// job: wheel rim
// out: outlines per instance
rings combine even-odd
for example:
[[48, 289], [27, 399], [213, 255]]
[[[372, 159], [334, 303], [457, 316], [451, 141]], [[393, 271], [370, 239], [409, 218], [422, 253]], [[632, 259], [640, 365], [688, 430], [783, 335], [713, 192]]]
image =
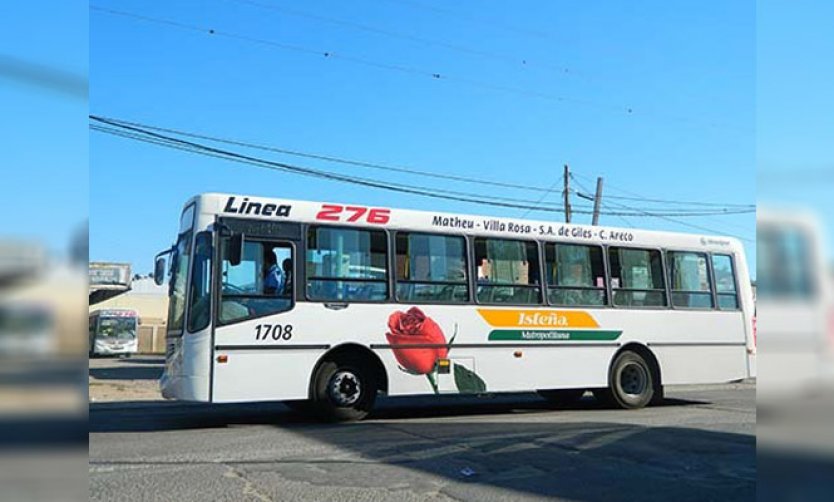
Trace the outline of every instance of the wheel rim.
[[335, 373], [331, 378], [328, 387], [328, 393], [333, 402], [340, 406], [349, 406], [358, 402], [362, 391], [360, 380], [353, 372], [346, 370], [342, 370]]
[[646, 390], [648, 386], [648, 374], [646, 370], [643, 366], [636, 363], [629, 363], [623, 367], [620, 373], [620, 386], [624, 393], [630, 396], [636, 397], [642, 395]]

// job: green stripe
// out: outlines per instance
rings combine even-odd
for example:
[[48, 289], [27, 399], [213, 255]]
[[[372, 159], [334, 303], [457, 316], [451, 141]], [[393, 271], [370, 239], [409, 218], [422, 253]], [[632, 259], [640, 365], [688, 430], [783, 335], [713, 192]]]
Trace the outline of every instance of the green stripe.
[[490, 332], [488, 340], [493, 341], [528, 341], [532, 342], [541, 341], [605, 341], [616, 340], [622, 333], [622, 331], [590, 330], [541, 330], [532, 329], [528, 330], [494, 330]]

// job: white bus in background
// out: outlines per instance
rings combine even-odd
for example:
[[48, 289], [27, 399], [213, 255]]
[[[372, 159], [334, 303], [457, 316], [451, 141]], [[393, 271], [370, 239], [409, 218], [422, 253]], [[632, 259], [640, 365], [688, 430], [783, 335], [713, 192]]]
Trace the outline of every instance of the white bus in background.
[[758, 339], [761, 347], [759, 362], [762, 371], [758, 383], [758, 397], [764, 402], [798, 395], [802, 392], [832, 386], [834, 369], [834, 295], [832, 291], [831, 274], [820, 223], [812, 212], [766, 208], [757, 210], [757, 242], [758, 268], [757, 281]]
[[112, 355], [127, 356], [138, 352], [138, 342], [137, 335], [139, 315], [136, 311], [128, 309], [103, 309], [94, 311], [89, 314], [89, 356], [104, 355]]
[[[476, 394], [538, 390], [546, 398], [563, 401], [578, 398], [587, 390], [621, 408], [639, 408], [662, 399], [664, 385], [736, 381], [755, 375], [752, 291], [742, 245], [733, 238], [523, 220], [221, 194], [203, 194], [185, 203], [176, 244], [156, 257], [155, 276], [159, 284], [165, 279], [165, 255], [171, 255], [166, 367], [160, 385], [165, 398], [216, 403], [279, 400], [307, 400], [313, 409], [335, 419], [359, 419], [370, 411], [377, 395]], [[276, 292], [264, 287], [269, 262], [287, 268], [285, 286]]]

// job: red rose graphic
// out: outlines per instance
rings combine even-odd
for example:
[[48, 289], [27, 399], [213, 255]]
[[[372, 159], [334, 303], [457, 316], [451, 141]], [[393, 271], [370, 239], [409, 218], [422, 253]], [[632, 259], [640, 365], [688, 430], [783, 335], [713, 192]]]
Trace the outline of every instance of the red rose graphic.
[[[448, 354], [447, 342], [444, 333], [434, 320], [428, 317], [417, 307], [412, 307], [407, 312], [396, 311], [390, 315], [388, 323], [389, 330], [386, 334], [389, 344], [393, 345], [392, 350], [397, 360], [402, 367], [417, 374], [428, 374], [432, 372], [438, 359], [446, 358]], [[443, 345], [441, 346], [419, 347], [396, 347], [400, 345], [416, 345]]]

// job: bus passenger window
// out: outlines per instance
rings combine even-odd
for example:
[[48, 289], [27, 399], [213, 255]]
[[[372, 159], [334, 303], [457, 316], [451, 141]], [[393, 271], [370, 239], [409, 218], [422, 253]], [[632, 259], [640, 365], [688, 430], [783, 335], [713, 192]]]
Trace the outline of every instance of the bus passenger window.
[[287, 277], [280, 265], [284, 260], [293, 260], [293, 248], [288, 244], [247, 240], [244, 245], [243, 256], [240, 264], [232, 266], [225, 257], [227, 251], [223, 248], [221, 298], [219, 317], [220, 323], [226, 323], [283, 312], [293, 308], [293, 296], [291, 291], [285, 288]]
[[611, 286], [613, 290], [613, 301], [615, 306], [636, 307], [661, 307], [667, 304], [661, 252], [657, 250], [625, 248], [617, 248], [611, 247], [609, 251], [609, 260], [611, 276]]
[[310, 227], [307, 238], [306, 282], [307, 295], [310, 300], [319, 301], [350, 302], [350, 301], [381, 302], [388, 298], [387, 265], [387, 240], [385, 232], [376, 230], [363, 230], [322, 227]]
[[601, 247], [581, 245], [547, 243], [545, 247], [546, 267], [546, 273], [548, 288], [548, 300], [552, 305], [569, 306], [602, 306], [608, 304], [605, 292], [605, 273]]
[[733, 260], [730, 255], [713, 255], [712, 258], [713, 269], [715, 277], [718, 303], [719, 310], [735, 310], [739, 308], [735, 275]]
[[541, 304], [539, 263], [537, 246], [534, 242], [485, 238], [475, 238], [475, 263], [477, 267], [477, 298], [480, 303]]
[[707, 261], [707, 255], [703, 253], [672, 251], [668, 251], [667, 256], [671, 286], [672, 306], [679, 307], [701, 309], [709, 309], [713, 307], [711, 282], [709, 277]]
[[464, 237], [398, 232], [396, 238], [396, 292], [398, 300], [404, 302], [417, 302], [458, 303], [468, 301], [469, 291], [467, 280], [466, 247]]

